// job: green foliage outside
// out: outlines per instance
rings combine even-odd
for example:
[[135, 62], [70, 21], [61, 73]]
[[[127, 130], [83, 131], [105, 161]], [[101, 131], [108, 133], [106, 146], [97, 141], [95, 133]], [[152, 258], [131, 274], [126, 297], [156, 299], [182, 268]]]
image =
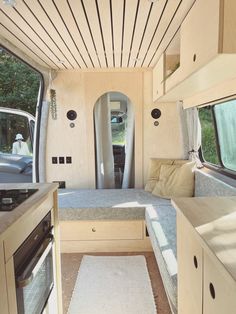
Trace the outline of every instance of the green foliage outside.
[[115, 145], [125, 145], [126, 137], [125, 139], [126, 133], [126, 117], [122, 118], [124, 119], [123, 123], [118, 124], [120, 123], [111, 124], [112, 132], [112, 144]]
[[214, 123], [211, 108], [205, 107], [206, 108], [201, 108], [199, 111], [199, 116], [201, 124], [202, 134], [202, 146], [201, 146], [203, 154], [204, 160], [213, 164], [219, 165], [220, 164], [217, 153], [216, 139], [215, 136]]
[[18, 59], [6, 52], [4, 49], [0, 48], [0, 106], [5, 107], [23, 110], [30, 113], [35, 116], [36, 106], [40, 83], [40, 75], [30, 67]]

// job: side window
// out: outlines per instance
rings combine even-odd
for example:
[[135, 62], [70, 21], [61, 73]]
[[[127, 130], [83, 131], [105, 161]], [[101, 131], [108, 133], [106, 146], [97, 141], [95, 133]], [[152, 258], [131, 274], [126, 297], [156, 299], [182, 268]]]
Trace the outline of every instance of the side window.
[[[5, 112], [0, 111], [0, 152], [2, 153], [13, 154], [32, 155], [32, 143], [30, 134], [29, 123], [28, 119], [26, 116]], [[13, 144], [17, 142], [17, 134], [22, 134], [22, 140], [20, 141], [26, 143], [26, 146], [24, 143], [24, 149], [18, 150], [13, 150]]]
[[214, 105], [215, 106], [204, 107], [199, 109], [199, 116], [201, 124], [202, 132], [202, 145], [201, 147], [202, 157], [205, 162], [213, 164], [225, 170], [236, 171], [236, 143], [235, 139], [236, 131], [236, 100], [230, 100]]
[[204, 107], [199, 109], [199, 117], [201, 125], [201, 132], [202, 136], [201, 143], [201, 148], [202, 156], [204, 161], [215, 165], [220, 165], [217, 148], [217, 142], [215, 126], [213, 113], [212, 108], [213, 107], [207, 106], [209, 107]]
[[220, 104], [214, 106], [214, 110], [217, 128], [221, 160], [224, 167], [230, 170], [236, 171], [236, 139], [235, 141], [236, 133], [236, 100], [232, 100], [225, 103]]

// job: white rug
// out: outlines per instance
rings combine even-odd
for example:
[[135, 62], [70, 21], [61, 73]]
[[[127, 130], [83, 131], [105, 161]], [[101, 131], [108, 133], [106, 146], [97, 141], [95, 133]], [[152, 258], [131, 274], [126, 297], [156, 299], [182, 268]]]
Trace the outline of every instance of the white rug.
[[71, 314], [156, 314], [156, 309], [149, 276], [144, 256], [91, 256], [85, 255], [82, 260], [75, 286], [69, 308], [68, 313]]

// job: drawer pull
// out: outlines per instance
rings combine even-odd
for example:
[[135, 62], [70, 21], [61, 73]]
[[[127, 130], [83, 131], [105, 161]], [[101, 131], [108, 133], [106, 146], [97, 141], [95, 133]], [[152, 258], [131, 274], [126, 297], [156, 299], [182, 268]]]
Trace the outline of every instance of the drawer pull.
[[193, 56], [193, 62], [195, 62], [197, 57], [195, 53]]
[[193, 261], [194, 261], [194, 265], [197, 270], [198, 267], [198, 263], [197, 258], [198, 257], [194, 256]]
[[96, 228], [94, 226], [92, 229], [92, 232], [96, 232]]
[[213, 299], [215, 299], [215, 291], [214, 287], [212, 283], [210, 283], [209, 286], [210, 294]]

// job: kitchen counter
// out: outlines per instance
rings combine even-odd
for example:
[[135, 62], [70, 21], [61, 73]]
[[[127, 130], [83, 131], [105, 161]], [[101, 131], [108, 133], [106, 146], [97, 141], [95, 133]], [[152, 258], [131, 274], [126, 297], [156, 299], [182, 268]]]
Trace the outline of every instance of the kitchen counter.
[[10, 212], [0, 212], [0, 238], [5, 237], [4, 233], [7, 231], [7, 233], [12, 231], [13, 225], [17, 222], [23, 220], [25, 216], [31, 213], [36, 210], [44, 201], [47, 197], [49, 193], [52, 193], [57, 190], [58, 184], [54, 183], [48, 183], [44, 184], [38, 183], [12, 183], [7, 184], [0, 184], [0, 189], [37, 189], [39, 190], [27, 199], [21, 204]]

